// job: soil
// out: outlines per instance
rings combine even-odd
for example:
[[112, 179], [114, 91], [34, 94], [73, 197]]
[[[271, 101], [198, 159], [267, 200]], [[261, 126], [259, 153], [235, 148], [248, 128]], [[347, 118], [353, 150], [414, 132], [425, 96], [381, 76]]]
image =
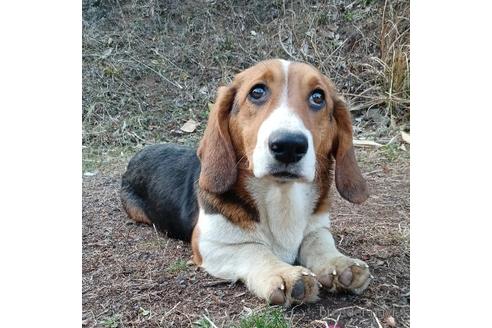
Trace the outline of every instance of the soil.
[[[125, 165], [122, 161], [118, 166], [103, 170], [93, 176], [83, 176], [83, 327], [188, 327], [205, 316], [218, 327], [228, 327], [252, 311], [258, 311], [266, 307], [265, 303], [248, 292], [243, 284], [222, 281], [187, 263], [191, 258], [190, 244], [168, 238], [147, 225], [137, 224], [129, 220], [121, 207], [118, 194], [121, 175]], [[368, 263], [375, 278], [368, 289], [361, 296], [322, 293], [320, 301], [314, 304], [303, 304], [283, 310], [292, 327], [324, 327], [336, 321], [344, 327], [390, 327], [394, 318], [397, 327], [409, 327], [410, 304], [409, 193], [409, 162], [408, 153], [400, 152], [396, 158], [386, 150], [359, 150], [358, 158], [371, 190], [371, 197], [362, 205], [353, 205], [341, 199], [337, 193], [333, 191], [332, 229], [339, 248], [345, 254], [363, 259]]]
[[[266, 309], [265, 303], [248, 292], [243, 284], [220, 281], [186, 262], [192, 258], [189, 244], [167, 238], [149, 226], [132, 223], [122, 209], [118, 196], [120, 180], [129, 156], [145, 145], [164, 142], [173, 142], [195, 146], [202, 134], [208, 117], [207, 104], [214, 101], [216, 87], [229, 83], [234, 74], [260, 60], [277, 57], [310, 63], [329, 76], [350, 105], [355, 138], [375, 141], [386, 146], [376, 149], [357, 149], [358, 162], [368, 181], [371, 193], [369, 200], [360, 206], [349, 204], [333, 191], [332, 229], [340, 250], [348, 255], [366, 260], [376, 278], [362, 296], [322, 294], [319, 302], [281, 310], [291, 327], [326, 327], [337, 322], [337, 327], [391, 327], [409, 327], [410, 306], [409, 185], [409, 152], [398, 148], [406, 144], [400, 138], [400, 131], [409, 131], [409, 0], [381, 1], [236, 1], [83, 0], [82, 76], [83, 80], [83, 183], [82, 323], [84, 327], [189, 327], [200, 319], [204, 327], [229, 327], [248, 314]], [[187, 134], [179, 129], [190, 118], [200, 123], [195, 132]]]

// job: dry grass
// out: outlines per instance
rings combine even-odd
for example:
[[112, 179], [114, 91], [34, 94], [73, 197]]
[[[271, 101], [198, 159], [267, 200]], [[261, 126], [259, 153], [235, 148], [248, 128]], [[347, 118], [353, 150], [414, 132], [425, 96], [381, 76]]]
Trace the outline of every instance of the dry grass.
[[380, 40], [380, 63], [383, 67], [383, 83], [387, 97], [386, 102], [390, 115], [409, 119], [410, 79], [410, 47], [409, 40], [410, 34], [409, 7], [409, 3], [394, 2], [389, 2], [385, 0], [382, 19], [382, 26]]
[[[206, 123], [208, 111], [206, 104], [213, 101], [217, 87], [230, 81], [234, 74], [260, 60], [277, 57], [311, 63], [329, 76], [351, 103], [357, 134], [375, 139], [392, 137], [398, 129], [408, 129], [409, 107], [409, 37], [408, 1], [313, 1], [227, 1], [83, 0], [83, 140], [85, 165], [102, 157], [117, 157], [132, 152], [143, 145], [161, 142], [176, 142], [195, 145]], [[196, 133], [185, 135], [178, 128], [190, 118], [201, 123]]]
[[[204, 1], [110, 0], [83, 0], [83, 145], [84, 171], [100, 171], [94, 176], [85, 176], [83, 182], [83, 325], [90, 327], [189, 327], [196, 321], [206, 326], [229, 327], [248, 319], [257, 320], [267, 308], [240, 284], [226, 284], [186, 264], [191, 252], [187, 244], [166, 238], [149, 227], [130, 223], [121, 209], [118, 194], [121, 173], [129, 156], [137, 149], [147, 144], [173, 142], [195, 146], [202, 133], [208, 116], [207, 104], [213, 101], [217, 87], [230, 81], [234, 74], [260, 60], [277, 57], [311, 63], [329, 76], [351, 104], [356, 138], [368, 138], [386, 144], [402, 130], [409, 130], [409, 1], [362, 0], [358, 1], [243, 1], [221, 0]], [[389, 315], [395, 318], [399, 327], [409, 327], [409, 153], [400, 151], [396, 141], [377, 150], [358, 150], [359, 161], [368, 181], [373, 196], [363, 206], [353, 206], [334, 195], [333, 228], [339, 249], [367, 261], [377, 278], [362, 297], [322, 295], [323, 299], [315, 304], [298, 306], [283, 312], [283, 318], [293, 327], [321, 327], [338, 322], [347, 327], [379, 327]], [[195, 133], [185, 134], [178, 128], [190, 118], [201, 123]]]

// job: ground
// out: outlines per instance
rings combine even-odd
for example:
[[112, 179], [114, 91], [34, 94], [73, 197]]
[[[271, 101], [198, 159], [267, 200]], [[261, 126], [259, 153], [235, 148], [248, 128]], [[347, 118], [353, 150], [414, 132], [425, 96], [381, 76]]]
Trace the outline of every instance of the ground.
[[[83, 95], [82, 130], [83, 172], [83, 259], [82, 322], [85, 327], [206, 327], [323, 327], [337, 323], [337, 327], [393, 327], [409, 327], [410, 302], [409, 199], [409, 143], [403, 140], [401, 132], [409, 132], [409, 4], [406, 0], [311, 1], [230, 1], [83, 0]], [[361, 206], [349, 204], [333, 192], [332, 227], [339, 248], [348, 255], [361, 258], [370, 265], [375, 279], [362, 296], [323, 294], [319, 303], [288, 308], [270, 308], [249, 293], [241, 283], [232, 284], [218, 280], [188, 264], [191, 254], [190, 245], [168, 238], [149, 226], [132, 223], [122, 210], [118, 195], [120, 179], [130, 156], [146, 145], [163, 142], [174, 142], [195, 147], [202, 134], [208, 117], [208, 104], [213, 102], [217, 87], [230, 82], [234, 74], [260, 60], [277, 57], [311, 63], [330, 77], [348, 102], [352, 114], [355, 139], [376, 142], [381, 145], [357, 148], [358, 161], [372, 191], [369, 200]], [[190, 118], [199, 123], [197, 129], [189, 134], [179, 128]]]
[[[218, 327], [229, 327], [251, 312], [261, 312], [266, 306], [264, 302], [251, 295], [241, 283], [231, 284], [216, 279], [192, 265], [186, 264], [191, 258], [190, 245], [167, 237], [146, 225], [136, 224], [129, 220], [121, 207], [118, 195], [122, 166], [83, 179], [83, 322], [87, 327], [100, 326], [111, 327], [111, 323], [119, 323], [121, 327], [189, 327], [195, 322], [208, 318]], [[404, 154], [395, 155], [391, 149], [358, 150], [359, 162], [370, 187], [371, 196], [365, 204], [359, 206], [348, 203], [333, 192], [332, 228], [340, 250], [350, 255], [365, 260], [370, 266], [375, 278], [363, 296], [322, 294], [322, 300], [315, 304], [297, 306], [281, 311], [292, 327], [324, 327], [323, 322], [333, 323], [336, 319], [345, 327], [378, 327], [378, 320], [383, 326], [391, 315], [399, 327], [409, 327], [410, 296], [409, 265], [410, 260], [409, 243], [409, 174], [408, 157]]]

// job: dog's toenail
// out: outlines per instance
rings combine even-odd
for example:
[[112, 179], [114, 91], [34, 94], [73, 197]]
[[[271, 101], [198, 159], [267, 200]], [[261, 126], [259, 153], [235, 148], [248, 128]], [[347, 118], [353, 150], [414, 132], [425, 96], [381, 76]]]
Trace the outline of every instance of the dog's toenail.
[[336, 276], [337, 274], [336, 270], [334, 269], [332, 273], [332, 275]]

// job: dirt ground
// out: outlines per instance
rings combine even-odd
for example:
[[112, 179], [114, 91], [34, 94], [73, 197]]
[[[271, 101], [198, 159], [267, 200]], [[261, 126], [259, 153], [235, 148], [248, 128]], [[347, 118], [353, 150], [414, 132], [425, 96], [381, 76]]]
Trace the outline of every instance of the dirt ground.
[[[83, 325], [89, 327], [157, 327], [188, 327], [205, 316], [218, 327], [227, 327], [252, 311], [259, 311], [266, 306], [264, 302], [251, 295], [241, 283], [231, 284], [218, 280], [186, 263], [191, 259], [191, 245], [165, 237], [150, 226], [132, 223], [121, 208], [118, 194], [121, 172], [125, 168], [121, 165], [117, 168], [83, 179]], [[326, 327], [322, 322], [334, 323], [336, 319], [344, 327], [379, 327], [378, 322], [386, 328], [390, 316], [394, 318], [398, 327], [409, 327], [410, 302], [409, 241], [409, 167], [407, 154], [401, 153], [395, 158], [385, 150], [359, 150], [358, 157], [371, 189], [371, 196], [365, 204], [358, 206], [343, 201], [335, 191], [332, 215], [332, 228], [340, 250], [352, 256], [364, 259], [370, 266], [375, 278], [363, 296], [322, 294], [322, 298], [317, 304], [301, 305], [285, 310], [284, 315], [293, 327]]]
[[[348, 255], [365, 260], [370, 266], [375, 279], [363, 296], [322, 294], [319, 303], [274, 310], [293, 327], [326, 327], [337, 322], [337, 327], [391, 327], [394, 319], [397, 327], [409, 327], [410, 308], [409, 193], [409, 145], [401, 139], [401, 131], [409, 132], [410, 102], [409, 0], [252, 1], [228, 0], [199, 1], [185, 0], [83, 0], [82, 76], [83, 80], [82, 144], [83, 160], [83, 259], [82, 322], [84, 327], [220, 327], [255, 327], [240, 324], [241, 319], [266, 311], [266, 304], [251, 295], [241, 283], [231, 284], [218, 280], [188, 264], [191, 254], [189, 245], [166, 237], [151, 227], [130, 222], [122, 210], [118, 195], [120, 177], [130, 156], [146, 145], [167, 142], [195, 146], [203, 133], [208, 115], [207, 105], [214, 100], [216, 88], [230, 82], [234, 74], [260, 60], [277, 57], [310, 63], [330, 77], [347, 101], [353, 117], [354, 139], [374, 141], [385, 146], [377, 148], [357, 148], [358, 159], [371, 190], [371, 198], [361, 206], [351, 205], [333, 192], [332, 228], [340, 249]], [[193, 133], [185, 133], [179, 129], [190, 118], [200, 123]], [[257, 325], [256, 327], [285, 327], [287, 324]]]

